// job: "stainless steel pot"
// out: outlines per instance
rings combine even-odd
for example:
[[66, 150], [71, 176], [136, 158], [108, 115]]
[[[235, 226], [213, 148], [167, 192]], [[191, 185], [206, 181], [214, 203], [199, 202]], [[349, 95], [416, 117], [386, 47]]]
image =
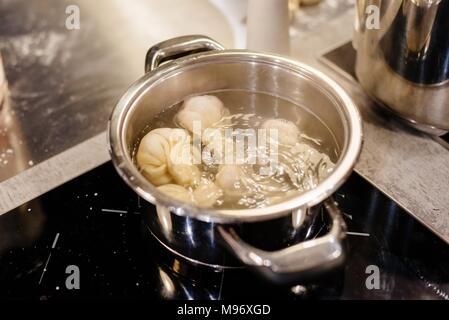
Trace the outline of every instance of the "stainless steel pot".
[[[445, 0], [357, 0], [357, 17], [355, 39], [357, 53], [356, 74], [362, 87], [377, 100], [418, 129], [435, 134], [440, 134], [449, 129], [449, 1]], [[379, 27], [372, 23], [376, 17], [376, 7], [380, 14], [380, 22]]]
[[[112, 113], [109, 125], [110, 150], [115, 167], [124, 180], [144, 199], [157, 206], [157, 213], [152, 205], [147, 205], [146, 224], [149, 231], [170, 251], [194, 263], [221, 268], [234, 267], [242, 264], [254, 267], [270, 278], [276, 280], [281, 280], [327, 270], [341, 263], [344, 257], [342, 241], [345, 235], [343, 221], [333, 201], [328, 199], [351, 173], [361, 148], [362, 140], [361, 118], [355, 105], [345, 92], [333, 81], [321, 73], [304, 64], [279, 56], [241, 50], [226, 50], [218, 43], [204, 36], [186, 36], [166, 41], [151, 48], [147, 55], [145, 68], [147, 73], [130, 87], [120, 100]], [[144, 128], [164, 109], [177, 103], [190, 95], [230, 89], [264, 92], [292, 101], [313, 113], [329, 128], [335, 138], [330, 142], [338, 153], [335, 171], [314, 189], [274, 205], [262, 208], [239, 210], [219, 210], [202, 208], [175, 200], [160, 192], [140, 174], [132, 160], [133, 149]], [[326, 236], [297, 243], [302, 239], [308, 239], [301, 232], [320, 208], [325, 208], [330, 217], [332, 226]], [[267, 245], [265, 250], [256, 247], [262, 240]], [[282, 115], [283, 110], [276, 110]]]

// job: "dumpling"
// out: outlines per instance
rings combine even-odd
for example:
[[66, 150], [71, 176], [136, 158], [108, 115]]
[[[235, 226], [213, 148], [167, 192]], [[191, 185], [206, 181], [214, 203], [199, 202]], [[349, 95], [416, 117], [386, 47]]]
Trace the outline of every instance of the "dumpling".
[[179, 185], [173, 184], [168, 184], [157, 187], [157, 189], [160, 191], [177, 200], [188, 203], [195, 203], [195, 200], [193, 195], [192, 192], [185, 188]]
[[161, 128], [150, 131], [141, 141], [136, 156], [138, 166], [144, 176], [157, 186], [174, 182], [181, 185], [192, 185], [199, 182], [200, 175], [200, 171], [193, 163], [193, 154], [190, 142], [190, 137], [186, 131], [182, 129]]
[[190, 142], [190, 138], [184, 129], [183, 131], [186, 136], [181, 137], [180, 136], [181, 140], [174, 144], [171, 150], [169, 160], [168, 162], [169, 164], [168, 168], [171, 175], [176, 183], [185, 186], [192, 185], [196, 185], [199, 183], [201, 174], [200, 171], [196, 165], [193, 164], [195, 159], [199, 164], [201, 161], [201, 156], [199, 153], [199, 151], [192, 147]]
[[205, 129], [201, 138], [204, 146], [203, 151], [203, 160], [207, 164], [211, 162], [215, 164], [232, 163], [236, 163], [256, 161], [257, 143], [257, 134], [255, 130], [242, 128], [234, 128], [232, 124], [241, 122], [248, 123], [256, 116], [253, 114], [240, 114], [242, 113], [223, 117], [218, 123], [216, 123], [213, 127]]
[[264, 202], [265, 205], [270, 206], [268, 205], [273, 205], [284, 201], [287, 199], [300, 194], [301, 193], [297, 190], [289, 190], [285, 192], [279, 195], [280, 194], [276, 195], [267, 197], [265, 201]]
[[[266, 130], [273, 129], [277, 130], [277, 135], [278, 143], [282, 145], [289, 146], [294, 146], [299, 140], [300, 136], [300, 132], [296, 125], [292, 122], [284, 119], [270, 119], [263, 122], [262, 128]], [[268, 136], [271, 133], [267, 132]]]
[[204, 146], [202, 149], [202, 158], [204, 163], [208, 165], [219, 164], [229, 161], [228, 157], [233, 162], [235, 145], [232, 137], [227, 137], [224, 129], [220, 128], [208, 128], [203, 132], [202, 137], [202, 141]]
[[202, 207], [212, 207], [223, 194], [223, 191], [213, 182], [207, 179], [202, 179], [202, 180], [198, 187], [193, 191], [190, 190], [182, 186], [175, 184], [168, 184], [157, 187], [157, 189], [171, 197], [175, 199], [186, 203], [195, 204]]
[[180, 164], [178, 165], [174, 165], [169, 168], [169, 171], [173, 178], [176, 183], [183, 186], [196, 185], [200, 179], [201, 174], [200, 171], [195, 165]]
[[244, 177], [244, 171], [242, 167], [238, 165], [222, 165], [217, 173], [215, 182], [219, 187], [223, 189], [224, 193], [229, 196], [238, 196], [243, 194], [241, 193], [246, 191], [246, 187], [243, 182], [242, 178]]
[[223, 196], [223, 190], [220, 188], [213, 182], [207, 179], [202, 179], [198, 187], [194, 190], [193, 194], [196, 202], [199, 206], [207, 207], [211, 207], [216, 204], [218, 199]]
[[212, 95], [204, 95], [200, 96], [196, 96], [188, 98], [185, 100], [181, 109], [175, 117], [175, 123], [193, 133], [194, 127], [194, 123], [196, 122], [201, 125], [201, 134], [206, 129], [212, 127], [214, 123], [219, 122], [224, 116], [229, 115], [229, 110], [225, 108], [225, 107], [221, 100]]
[[153, 130], [144, 136], [140, 143], [136, 156], [138, 166], [144, 176], [156, 185], [161, 185], [170, 183], [173, 179], [168, 170], [168, 165], [167, 161], [171, 146], [170, 145], [169, 138], [171, 130], [167, 128], [162, 129], [157, 129]]

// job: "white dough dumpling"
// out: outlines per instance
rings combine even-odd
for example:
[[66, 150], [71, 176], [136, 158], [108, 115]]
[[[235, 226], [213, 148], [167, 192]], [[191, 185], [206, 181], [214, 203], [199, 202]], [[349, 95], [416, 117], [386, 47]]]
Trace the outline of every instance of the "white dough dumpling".
[[223, 190], [220, 188], [213, 182], [207, 179], [202, 179], [202, 180], [198, 187], [194, 190], [193, 194], [196, 202], [199, 206], [207, 207], [211, 207], [216, 204], [218, 199], [223, 196]]
[[167, 184], [158, 187], [156, 188], [160, 191], [177, 200], [182, 201], [188, 203], [195, 203], [195, 200], [191, 191], [179, 185], [173, 184]]
[[[300, 136], [300, 132], [297, 126], [293, 122], [283, 119], [269, 119], [263, 123], [262, 128], [268, 131], [268, 130], [272, 129], [277, 130], [278, 142], [279, 144], [287, 146], [294, 146], [299, 140]], [[268, 136], [271, 132], [267, 132]]]
[[173, 165], [169, 167], [169, 171], [175, 182], [180, 185], [186, 186], [195, 185], [199, 182], [201, 174], [200, 170], [195, 165], [181, 164], [176, 164], [178, 165]]
[[234, 154], [235, 144], [232, 138], [227, 137], [223, 129], [208, 128], [203, 132], [202, 137], [202, 142], [204, 147], [202, 149], [202, 155], [204, 163], [209, 164], [219, 164], [225, 162], [225, 156], [233, 156]]
[[157, 186], [167, 184], [174, 182], [181, 185], [191, 185], [197, 183], [200, 177], [200, 171], [193, 163], [193, 156], [191, 151], [190, 137], [186, 131], [182, 129], [160, 128], [151, 131], [142, 138], [136, 156], [138, 166], [144, 176]]
[[176, 143], [172, 148], [170, 154], [169, 168], [169, 172], [173, 178], [176, 183], [184, 186], [191, 185], [196, 185], [200, 180], [201, 173], [197, 166], [193, 164], [194, 159], [201, 161], [200, 155], [197, 150], [192, 147], [188, 138], [184, 137], [181, 142]]
[[229, 115], [229, 110], [224, 105], [220, 99], [212, 95], [202, 95], [188, 98], [185, 100], [180, 111], [176, 114], [175, 121], [182, 127], [193, 133], [194, 128], [194, 123], [201, 124], [201, 133], [206, 129], [211, 127], [225, 116]]
[[247, 190], [243, 182], [244, 175], [244, 171], [242, 167], [238, 165], [222, 165], [219, 170], [216, 176], [216, 180], [215, 181], [218, 186], [223, 189], [224, 193], [229, 196], [236, 196], [243, 195], [241, 194]]

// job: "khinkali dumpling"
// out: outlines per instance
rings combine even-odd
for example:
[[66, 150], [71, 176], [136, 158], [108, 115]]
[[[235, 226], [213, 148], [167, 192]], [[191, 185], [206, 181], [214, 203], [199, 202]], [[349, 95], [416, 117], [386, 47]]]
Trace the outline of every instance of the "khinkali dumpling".
[[300, 134], [299, 130], [296, 125], [292, 122], [284, 119], [270, 119], [263, 122], [262, 128], [268, 131], [267, 133], [269, 136], [270, 132], [267, 130], [273, 129], [277, 131], [277, 135], [278, 143], [282, 145], [289, 146], [294, 146], [299, 140]]
[[206, 129], [211, 127], [225, 116], [229, 114], [229, 110], [225, 108], [225, 107], [221, 100], [212, 95], [203, 95], [201, 96], [196, 96], [188, 98], [185, 100], [181, 109], [175, 117], [175, 121], [183, 128], [187, 129], [188, 131], [193, 132], [194, 128], [194, 123], [196, 122], [201, 125], [201, 133]]
[[202, 180], [198, 187], [193, 191], [182, 186], [175, 184], [168, 184], [157, 187], [157, 189], [171, 197], [175, 199], [186, 203], [195, 204], [202, 207], [212, 207], [223, 194], [223, 191], [213, 182], [207, 179], [202, 179]]
[[242, 193], [246, 191], [246, 187], [243, 180], [245, 174], [242, 166], [236, 165], [222, 165], [219, 169], [218, 173], [217, 173], [215, 182], [219, 187], [223, 189], [224, 193], [229, 196], [235, 196], [242, 195]]
[[199, 206], [207, 207], [211, 207], [216, 204], [218, 199], [223, 196], [223, 190], [220, 188], [213, 182], [208, 179], [202, 179], [198, 187], [194, 190], [193, 194], [196, 202]]
[[171, 197], [177, 200], [182, 201], [188, 203], [195, 203], [195, 200], [191, 191], [179, 185], [173, 184], [168, 184], [157, 187], [157, 189]]
[[202, 149], [202, 156], [203, 162], [207, 165], [220, 164], [226, 162], [232, 162], [234, 158], [234, 152], [235, 146], [232, 135], [226, 136], [224, 129], [220, 128], [209, 128], [204, 131], [202, 137], [202, 141], [204, 146]]
[[151, 131], [141, 140], [136, 157], [137, 163], [143, 175], [147, 178], [154, 184], [158, 186], [174, 182], [181, 185], [192, 185], [198, 183], [200, 176], [200, 170], [193, 164], [194, 156], [190, 142], [190, 137], [186, 130], [181, 129], [163, 128], [159, 128]]
[[300, 192], [297, 190], [289, 190], [285, 192], [284, 193], [273, 196], [268, 196], [264, 202], [265, 205], [273, 205], [281, 202], [293, 196], [295, 196], [299, 194]]

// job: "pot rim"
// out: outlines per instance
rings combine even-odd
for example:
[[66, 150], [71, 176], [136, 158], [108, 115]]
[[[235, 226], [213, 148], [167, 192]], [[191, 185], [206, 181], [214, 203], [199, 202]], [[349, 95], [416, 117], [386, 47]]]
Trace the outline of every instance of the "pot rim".
[[[262, 221], [277, 218], [288, 214], [294, 210], [308, 208], [318, 204], [333, 194], [346, 180], [352, 172], [361, 150], [362, 144], [362, 122], [360, 114], [355, 104], [346, 92], [334, 81], [320, 71], [300, 62], [281, 56], [244, 50], [224, 50], [199, 53], [168, 62], [144, 75], [130, 86], [116, 105], [109, 120], [108, 129], [109, 151], [115, 168], [127, 184], [140, 196], [152, 204], [165, 207], [174, 213], [183, 216], [189, 216], [207, 222], [229, 223]], [[157, 189], [138, 170], [127, 151], [125, 128], [129, 119], [130, 111], [135, 107], [135, 103], [143, 93], [168, 76], [199, 64], [219, 62], [230, 59], [240, 61], [253, 62], [271, 64], [305, 76], [310, 80], [319, 84], [320, 88], [331, 94], [343, 108], [347, 120], [348, 140], [332, 173], [314, 188], [297, 196], [267, 207], [248, 209], [232, 209], [222, 210], [210, 208], [205, 208], [173, 199]]]

